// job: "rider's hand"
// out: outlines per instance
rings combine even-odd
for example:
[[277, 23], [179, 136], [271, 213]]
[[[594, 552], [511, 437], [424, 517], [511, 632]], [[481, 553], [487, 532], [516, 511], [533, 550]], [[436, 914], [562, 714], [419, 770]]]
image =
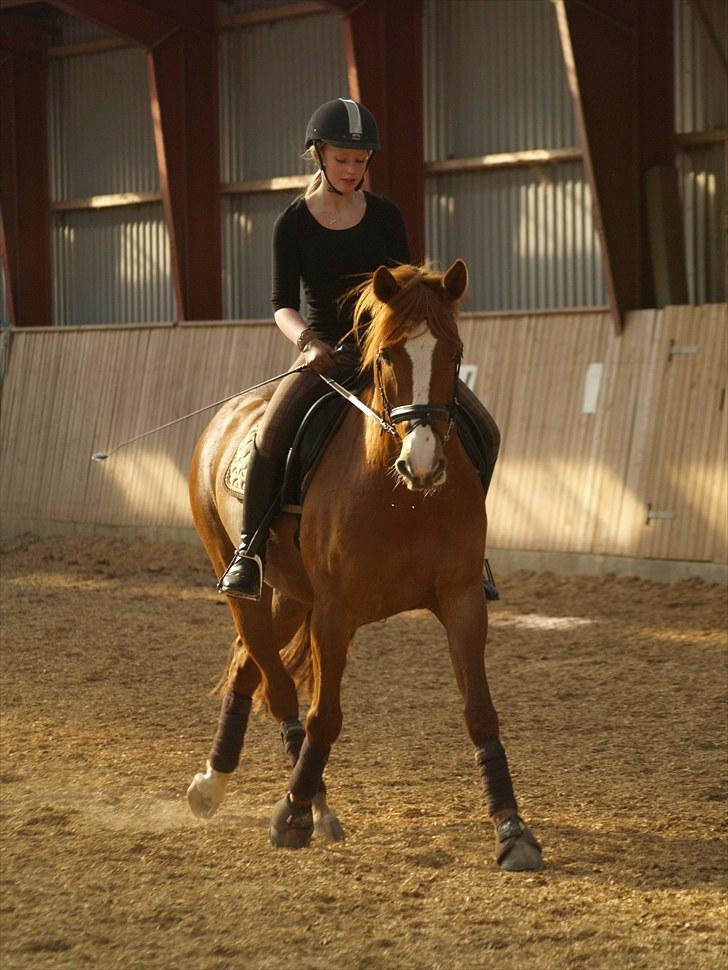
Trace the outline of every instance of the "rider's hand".
[[331, 356], [333, 348], [322, 340], [316, 339], [312, 339], [308, 345], [304, 353], [304, 359], [307, 366], [312, 370], [318, 373], [325, 373], [335, 367], [336, 363], [333, 357]]

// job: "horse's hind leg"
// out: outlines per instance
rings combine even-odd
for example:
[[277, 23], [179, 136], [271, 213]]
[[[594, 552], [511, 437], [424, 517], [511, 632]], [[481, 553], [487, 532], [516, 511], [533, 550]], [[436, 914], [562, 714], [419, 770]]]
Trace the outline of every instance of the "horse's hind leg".
[[339, 735], [342, 724], [342, 714], [340, 704], [340, 690], [348, 649], [354, 630], [346, 628], [342, 618], [342, 610], [338, 609], [335, 616], [322, 617], [321, 612], [314, 609], [311, 627], [311, 645], [314, 674], [314, 691], [306, 726], [306, 734], [289, 780], [289, 792], [275, 807], [271, 823], [270, 836], [272, 844], [279, 847], [300, 848], [308, 844], [313, 833], [315, 813], [323, 805], [328, 816], [319, 820], [320, 833], [334, 841], [343, 840], [343, 833], [336, 818], [321, 799], [323, 775], [332, 745]]
[[541, 869], [542, 865], [540, 846], [519, 816], [505, 752], [500, 740], [498, 717], [492, 701], [486, 676], [484, 659], [487, 630], [487, 611], [482, 587], [479, 583], [462, 591], [449, 590], [440, 594], [436, 613], [446, 629], [454, 671], [464, 702], [464, 713], [467, 729], [476, 748], [476, 758], [483, 779], [489, 814], [495, 826], [496, 838], [496, 859], [501, 868], [509, 871]]

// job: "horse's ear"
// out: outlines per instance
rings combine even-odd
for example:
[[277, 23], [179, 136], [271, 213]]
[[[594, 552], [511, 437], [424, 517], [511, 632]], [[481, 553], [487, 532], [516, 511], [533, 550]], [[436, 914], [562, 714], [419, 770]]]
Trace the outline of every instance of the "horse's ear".
[[443, 286], [450, 301], [454, 302], [460, 299], [466, 291], [468, 283], [468, 271], [466, 265], [462, 259], [456, 259], [446, 272], [443, 282]]
[[380, 266], [375, 272], [372, 280], [374, 293], [379, 301], [386, 304], [390, 301], [399, 290], [399, 286], [395, 278], [386, 266]]

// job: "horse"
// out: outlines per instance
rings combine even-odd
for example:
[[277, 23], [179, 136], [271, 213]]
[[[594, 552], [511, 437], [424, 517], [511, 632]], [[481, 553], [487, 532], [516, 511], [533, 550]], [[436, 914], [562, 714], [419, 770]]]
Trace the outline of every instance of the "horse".
[[[281, 726], [281, 738], [292, 763], [287, 794], [274, 806], [269, 832], [273, 846], [303, 849], [314, 835], [334, 842], [345, 838], [342, 825], [328, 804], [323, 773], [342, 726], [340, 690], [350, 644], [358, 628], [404, 611], [429, 609], [444, 626], [456, 680], [464, 702], [464, 716], [484, 785], [488, 813], [494, 825], [496, 863], [505, 871], [541, 869], [541, 848], [519, 813], [485, 671], [487, 607], [481, 579], [487, 530], [482, 484], [455, 431], [457, 377], [462, 351], [456, 316], [469, 279], [464, 261], [456, 260], [444, 274], [423, 266], [380, 267], [359, 287], [353, 327], [360, 344], [363, 372], [371, 374], [370, 386], [360, 394], [360, 407], [350, 407], [311, 476], [299, 518], [282, 509], [273, 520], [266, 556], [266, 580], [260, 601], [227, 599], [236, 630], [229, 667], [220, 684], [223, 700], [217, 734], [205, 772], [197, 772], [187, 792], [193, 814], [208, 819], [222, 803], [228, 781], [239, 760], [254, 694]], [[217, 413], [196, 444], [190, 472], [190, 498], [195, 527], [218, 577], [231, 559], [239, 526], [239, 501], [224, 487], [224, 474], [237, 447], [259, 418], [267, 399], [261, 394], [230, 402]], [[311, 701], [304, 729], [299, 719], [299, 689], [309, 683]]]

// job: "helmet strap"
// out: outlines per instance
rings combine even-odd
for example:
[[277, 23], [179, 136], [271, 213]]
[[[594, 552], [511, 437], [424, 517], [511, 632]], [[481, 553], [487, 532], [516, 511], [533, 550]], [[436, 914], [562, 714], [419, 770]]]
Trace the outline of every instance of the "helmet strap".
[[365, 177], [375, 152], [371, 150], [368, 157], [362, 178], [356, 187], [355, 191], [360, 190], [365, 181]]
[[327, 191], [332, 192], [343, 197], [343, 193], [335, 188], [329, 179], [319, 148], [319, 142], [314, 142], [314, 148], [319, 167], [327, 184]]

